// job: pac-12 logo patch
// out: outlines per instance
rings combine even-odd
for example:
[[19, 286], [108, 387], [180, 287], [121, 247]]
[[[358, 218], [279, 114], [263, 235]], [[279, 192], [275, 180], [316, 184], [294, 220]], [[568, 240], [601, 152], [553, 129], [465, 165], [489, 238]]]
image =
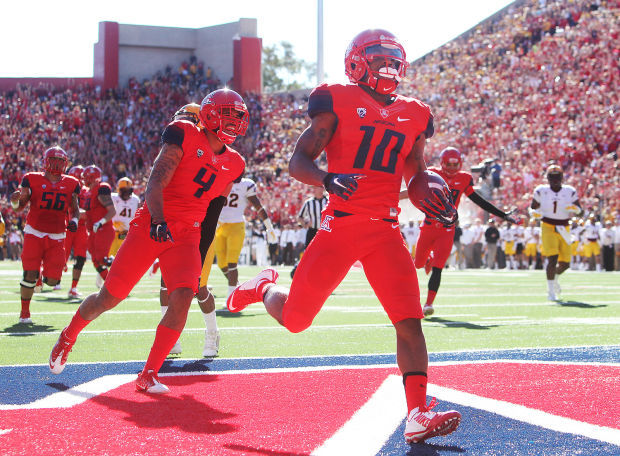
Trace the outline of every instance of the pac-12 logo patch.
[[330, 221], [334, 219], [334, 217], [330, 215], [325, 215], [321, 223], [320, 228], [321, 230], [325, 230], [326, 231], [331, 232], [332, 230], [330, 226]]
[[366, 108], [362, 107], [358, 107], [360, 108], [357, 108], [357, 113], [360, 118], [364, 118], [365, 117], [367, 112]]

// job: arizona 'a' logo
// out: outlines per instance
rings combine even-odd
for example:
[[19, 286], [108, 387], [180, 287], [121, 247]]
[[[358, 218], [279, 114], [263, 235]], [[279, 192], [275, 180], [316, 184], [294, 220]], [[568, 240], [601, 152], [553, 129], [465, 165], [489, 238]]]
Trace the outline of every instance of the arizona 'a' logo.
[[365, 117], [367, 112], [365, 107], [360, 107], [358, 108], [357, 109], [357, 113], [360, 118], [364, 118]]
[[381, 108], [380, 113], [383, 118], [387, 118], [389, 114], [388, 110], [384, 109], [382, 109]]
[[198, 158], [203, 157], [201, 156], [205, 153], [200, 149], [198, 149], [197, 152], [197, 156]]
[[321, 223], [320, 228], [321, 230], [325, 230], [326, 231], [331, 232], [332, 230], [330, 226], [330, 221], [334, 219], [334, 217], [330, 215], [325, 215]]

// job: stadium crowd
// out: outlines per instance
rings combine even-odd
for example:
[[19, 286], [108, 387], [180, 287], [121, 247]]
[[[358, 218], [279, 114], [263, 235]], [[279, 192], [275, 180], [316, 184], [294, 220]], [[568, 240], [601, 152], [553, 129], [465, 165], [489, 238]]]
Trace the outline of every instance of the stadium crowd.
[[[618, 157], [620, 126], [617, 115], [619, 104], [618, 0], [526, 0], [517, 3], [413, 63], [399, 91], [427, 102], [434, 110], [436, 133], [426, 148], [428, 165], [435, 163], [440, 150], [449, 145], [458, 147], [465, 156], [465, 167], [476, 168], [480, 193], [500, 207], [515, 208], [524, 216], [535, 186], [543, 182], [545, 165], [552, 160], [564, 167], [565, 183], [575, 186], [587, 215], [594, 214], [601, 224], [608, 220], [620, 226], [620, 167]], [[189, 102], [199, 102], [207, 92], [222, 85], [210, 68], [192, 58], [177, 69], [169, 67], [145, 81], [130, 80], [127, 86], [105, 92], [90, 86], [56, 92], [49, 86], [22, 86], [2, 94], [0, 101], [0, 204], [8, 227], [3, 239], [5, 247], [17, 239], [23, 223], [7, 202], [7, 197], [18, 185], [24, 172], [40, 169], [42, 153], [49, 145], [59, 144], [69, 153], [74, 164], [96, 164], [112, 184], [125, 175], [132, 178], [136, 194], [142, 195], [152, 161], [158, 151], [161, 131], [177, 108]], [[234, 144], [248, 162], [247, 176], [256, 181], [261, 199], [276, 226], [297, 230], [297, 215], [310, 190], [288, 176], [287, 163], [299, 134], [308, 126], [305, 97], [291, 94], [248, 94], [244, 94], [251, 116], [249, 133]], [[14, 257], [17, 245], [3, 256]], [[472, 220], [484, 214], [472, 213]]]

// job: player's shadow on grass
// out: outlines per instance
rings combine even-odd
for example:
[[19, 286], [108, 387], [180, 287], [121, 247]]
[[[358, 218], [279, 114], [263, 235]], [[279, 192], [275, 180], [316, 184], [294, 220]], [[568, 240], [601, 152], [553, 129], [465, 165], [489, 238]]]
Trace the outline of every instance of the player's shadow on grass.
[[[92, 402], [107, 408], [124, 413], [123, 420], [129, 424], [144, 429], [167, 429], [176, 428], [180, 431], [192, 434], [224, 434], [238, 431], [238, 426], [230, 424], [223, 421], [236, 417], [235, 413], [221, 411], [197, 399], [192, 394], [184, 394], [180, 396], [168, 395], [150, 395], [142, 393], [132, 393], [141, 396], [136, 400], [132, 400], [121, 397], [109, 395], [102, 395], [91, 398]], [[205, 377], [195, 378], [185, 377], [183, 383], [205, 382]], [[178, 382], [175, 382], [178, 389]]]
[[460, 328], [478, 330], [488, 330], [496, 327], [499, 325], [481, 325], [475, 324], [468, 322], [451, 320], [443, 318], [437, 317], [430, 318], [425, 318], [425, 320], [430, 322], [437, 323], [444, 325], [449, 328]]
[[271, 456], [304, 456], [308, 454], [307, 452], [301, 453], [295, 453], [290, 451], [286, 451], [272, 450], [260, 447], [253, 447], [244, 445], [234, 444], [224, 444], [223, 448], [242, 453], [243, 454], [255, 454]]
[[33, 336], [39, 333], [52, 332], [56, 330], [56, 328], [52, 326], [34, 323], [30, 324], [16, 323], [12, 325], [0, 330], [0, 333], [5, 333], [12, 337], [22, 337]]
[[603, 308], [608, 306], [604, 304], [599, 305], [595, 305], [577, 301], [567, 301], [559, 300], [555, 302], [557, 303], [555, 304], [565, 307], [588, 308], [586, 309]]
[[37, 301], [49, 302], [53, 302], [67, 304], [80, 304], [82, 300], [82, 298], [73, 298], [54, 296], [37, 296]]
[[213, 358], [205, 358], [201, 359], [184, 363], [175, 362], [175, 359], [167, 359], [163, 364], [160, 370], [161, 373], [170, 372], [203, 372], [212, 370], [208, 365], [213, 362]]
[[236, 312], [234, 313], [227, 310], [229, 309], [217, 309], [217, 317], [222, 318], [232, 318], [234, 319], [243, 317], [245, 318], [249, 318], [258, 316], [258, 314], [246, 313], [240, 312]]
[[464, 453], [467, 451], [457, 446], [451, 445], [440, 445], [424, 443], [420, 443], [411, 445], [410, 450], [405, 454], [408, 456], [440, 456], [443, 452], [456, 453]]

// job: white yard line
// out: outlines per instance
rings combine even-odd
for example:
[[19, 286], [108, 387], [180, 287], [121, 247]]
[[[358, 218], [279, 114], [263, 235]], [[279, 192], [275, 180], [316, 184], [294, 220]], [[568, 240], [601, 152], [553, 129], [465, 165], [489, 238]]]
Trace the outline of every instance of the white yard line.
[[559, 432], [583, 436], [616, 445], [620, 445], [620, 430], [591, 424], [555, 415], [528, 407], [488, 398], [435, 385], [428, 384], [428, 394], [442, 399], [442, 400], [494, 413], [512, 419]]
[[334, 434], [319, 447], [312, 452], [312, 456], [325, 456], [350, 454], [358, 456], [373, 456], [377, 454], [405, 417], [407, 412], [401, 376], [390, 375], [364, 405]]

